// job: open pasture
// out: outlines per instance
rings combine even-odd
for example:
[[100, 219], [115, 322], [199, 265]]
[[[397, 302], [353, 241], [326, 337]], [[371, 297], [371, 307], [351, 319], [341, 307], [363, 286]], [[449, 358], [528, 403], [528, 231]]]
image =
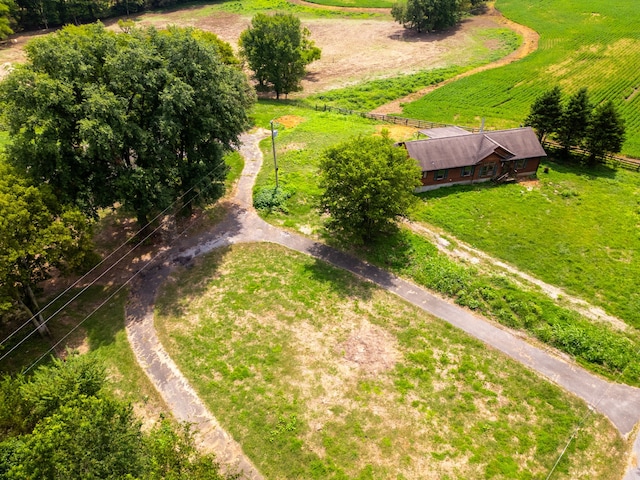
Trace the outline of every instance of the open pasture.
[[587, 406], [510, 360], [386, 292], [326, 264], [275, 245], [248, 244], [214, 252], [168, 283], [156, 307], [156, 322], [165, 346], [223, 426], [242, 444], [245, 452], [268, 479], [479, 478], [512, 479], [545, 478], [578, 422], [585, 417], [586, 422], [557, 469], [554, 478], [609, 478], [622, 468], [623, 443], [607, 421], [595, 414], [587, 415]]
[[508, 18], [531, 27], [540, 34], [539, 50], [519, 61], [498, 69], [486, 71], [460, 80], [435, 91], [415, 102], [404, 106], [403, 116], [478, 127], [483, 117], [488, 127], [497, 128], [516, 126], [522, 123], [536, 97], [557, 84], [568, 94], [587, 86], [595, 104], [610, 98], [620, 110], [626, 122], [628, 137], [622, 153], [640, 157], [640, 55], [640, 34], [637, 27], [640, 20], [640, 12], [634, 2], [611, 2], [607, 0], [594, 0], [587, 2], [568, 2], [560, 0], [499, 0], [495, 6]]
[[[481, 185], [449, 188], [421, 194], [423, 201], [414, 218], [440, 226], [465, 242], [505, 260], [554, 285], [560, 286], [619, 317], [635, 327], [640, 329], [640, 294], [637, 288], [637, 280], [640, 276], [640, 237], [637, 232], [640, 221], [640, 177], [637, 173], [603, 167], [593, 169], [548, 162], [539, 169], [539, 181], [531, 184]], [[546, 165], [551, 170], [547, 175], [541, 171]]]

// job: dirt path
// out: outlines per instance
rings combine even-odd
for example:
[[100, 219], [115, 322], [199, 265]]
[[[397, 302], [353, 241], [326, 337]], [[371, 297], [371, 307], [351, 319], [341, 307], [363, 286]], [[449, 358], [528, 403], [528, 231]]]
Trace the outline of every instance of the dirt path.
[[523, 281], [528, 284], [537, 286], [544, 294], [557, 301], [561, 300], [566, 307], [574, 310], [583, 316], [597, 322], [606, 323], [621, 331], [626, 331], [630, 328], [625, 322], [614, 316], [607, 314], [602, 308], [597, 307], [578, 297], [570, 295], [560, 288], [542, 281], [516, 268], [466, 244], [447, 233], [448, 237], [456, 244], [455, 248], [450, 248], [451, 242], [443, 237], [435, 228], [422, 224], [406, 222], [407, 226], [415, 232], [430, 239], [441, 252], [453, 258], [464, 260], [476, 266], [482, 270], [487, 270], [494, 273], [509, 274], [519, 281]]
[[489, 10], [487, 16], [493, 18], [497, 23], [513, 30], [523, 37], [523, 41], [519, 48], [507, 56], [501, 59], [486, 65], [481, 66], [465, 72], [444, 81], [436, 85], [426, 87], [418, 91], [374, 109], [371, 113], [380, 114], [402, 114], [402, 104], [406, 104], [417, 100], [438, 88], [474, 74], [503, 66], [521, 59], [533, 52], [537, 49], [539, 37], [538, 33], [528, 27], [514, 22], [504, 17], [495, 7], [493, 3], [488, 5]]

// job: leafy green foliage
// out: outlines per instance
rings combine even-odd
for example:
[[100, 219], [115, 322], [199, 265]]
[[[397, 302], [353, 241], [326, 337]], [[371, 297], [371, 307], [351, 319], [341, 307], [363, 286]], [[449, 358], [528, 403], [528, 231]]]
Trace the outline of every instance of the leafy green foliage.
[[78, 210], [64, 208], [58, 203], [47, 184], [37, 188], [18, 175], [11, 167], [0, 161], [0, 315], [16, 311], [30, 317], [39, 310], [30, 293], [37, 283], [47, 278], [52, 267], [56, 267], [64, 271], [77, 271], [87, 267], [96, 260], [92, 251], [90, 224]]
[[12, 17], [12, 10], [15, 10], [16, 6], [14, 0], [0, 0], [0, 41], [5, 39], [14, 32], [11, 27], [13, 18]]
[[530, 126], [535, 130], [540, 141], [543, 141], [548, 133], [557, 131], [560, 125], [563, 111], [562, 104], [562, 93], [560, 88], [557, 86], [552, 89], [544, 93], [533, 102], [530, 113], [525, 120], [525, 125]]
[[253, 204], [256, 209], [271, 212], [275, 210], [279, 210], [287, 214], [287, 209], [285, 205], [286, 200], [292, 196], [291, 192], [281, 187], [265, 186], [257, 189], [254, 194]]
[[8, 76], [0, 88], [0, 97], [12, 138], [7, 150], [11, 161], [26, 171], [37, 182], [48, 182], [62, 202], [75, 204], [89, 214], [119, 201], [144, 224], [150, 214], [161, 210], [179, 198], [188, 209], [194, 199], [201, 202], [217, 198], [222, 191], [226, 170], [222, 153], [238, 142], [238, 136], [249, 124], [247, 110], [254, 100], [244, 76], [238, 69], [224, 63], [226, 57], [208, 35], [199, 40], [193, 30], [173, 28], [166, 31], [134, 30], [127, 34], [114, 34], [99, 24], [82, 27], [67, 27], [56, 34], [37, 39], [27, 46], [29, 62]]
[[328, 228], [342, 236], [353, 239], [357, 242], [368, 241], [384, 232], [395, 219], [405, 215], [414, 201], [413, 191], [419, 184], [420, 170], [416, 162], [407, 155], [404, 149], [396, 147], [388, 137], [365, 137], [361, 136], [327, 149], [320, 162], [321, 178], [320, 186], [324, 189], [320, 202], [322, 211], [329, 213]]
[[106, 379], [104, 369], [100, 364], [86, 356], [71, 355], [66, 361], [55, 360], [51, 366], [40, 367], [32, 378], [18, 377], [5, 377], [0, 384], [0, 472], [3, 478], [17, 479], [38, 478], [128, 479], [174, 479], [183, 478], [221, 480], [236, 476], [223, 477], [212, 455], [201, 455], [196, 451], [189, 426], [181, 426], [178, 431], [164, 419], [147, 434], [143, 434], [131, 406], [105, 394]]
[[459, 21], [463, 13], [469, 12], [470, 4], [459, 0], [398, 0], [392, 7], [391, 13], [395, 20], [407, 28], [413, 29], [419, 32], [423, 31], [428, 32], [445, 29], [454, 25]]
[[241, 50], [241, 54], [247, 61], [250, 67], [254, 72], [254, 77], [258, 82], [259, 89], [264, 90], [272, 86], [276, 94], [276, 98], [301, 89], [300, 82], [306, 73], [306, 65], [320, 58], [321, 52], [309, 38], [310, 33], [308, 29], [302, 27], [299, 19], [291, 14], [283, 14], [279, 13], [272, 16], [259, 13], [252, 18], [251, 26], [241, 33], [239, 43]]

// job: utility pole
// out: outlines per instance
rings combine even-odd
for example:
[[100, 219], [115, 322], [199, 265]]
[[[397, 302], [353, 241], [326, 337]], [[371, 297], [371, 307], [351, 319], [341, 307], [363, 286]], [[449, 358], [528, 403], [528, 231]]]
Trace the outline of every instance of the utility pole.
[[277, 130], [274, 130], [274, 123], [272, 119], [270, 122], [271, 129], [272, 147], [275, 172], [276, 189], [280, 188], [279, 187], [278, 176], [278, 168], [276, 156], [275, 139], [275, 138], [277, 134]]

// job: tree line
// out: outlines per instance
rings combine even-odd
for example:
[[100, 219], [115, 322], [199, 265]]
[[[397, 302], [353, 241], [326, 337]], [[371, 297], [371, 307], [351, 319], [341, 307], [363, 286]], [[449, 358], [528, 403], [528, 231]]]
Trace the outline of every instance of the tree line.
[[113, 396], [104, 367], [87, 355], [70, 355], [66, 361], [56, 360], [49, 366], [39, 367], [31, 377], [20, 375], [11, 377], [7, 376], [0, 380], [0, 478], [19, 480], [24, 479], [106, 479], [153, 480], [186, 478], [196, 480], [230, 480], [239, 478], [238, 474], [223, 474], [213, 454], [202, 454], [197, 451], [191, 430], [187, 425], [177, 426], [162, 417], [150, 431], [144, 433], [131, 405]]
[[93, 22], [110, 17], [134, 14], [150, 9], [163, 8], [186, 3], [186, 0], [0, 0], [0, 39], [5, 38], [15, 31], [45, 29], [70, 24], [76, 25]]
[[609, 100], [594, 106], [589, 97], [588, 88], [581, 88], [572, 95], [565, 99], [559, 86], [555, 87], [539, 96], [533, 103], [525, 124], [534, 128], [540, 140], [551, 139], [557, 141], [562, 147], [564, 154], [568, 154], [572, 147], [578, 147], [588, 152], [588, 163], [596, 163], [607, 155], [617, 153], [621, 151], [625, 138], [625, 125], [613, 102]]

